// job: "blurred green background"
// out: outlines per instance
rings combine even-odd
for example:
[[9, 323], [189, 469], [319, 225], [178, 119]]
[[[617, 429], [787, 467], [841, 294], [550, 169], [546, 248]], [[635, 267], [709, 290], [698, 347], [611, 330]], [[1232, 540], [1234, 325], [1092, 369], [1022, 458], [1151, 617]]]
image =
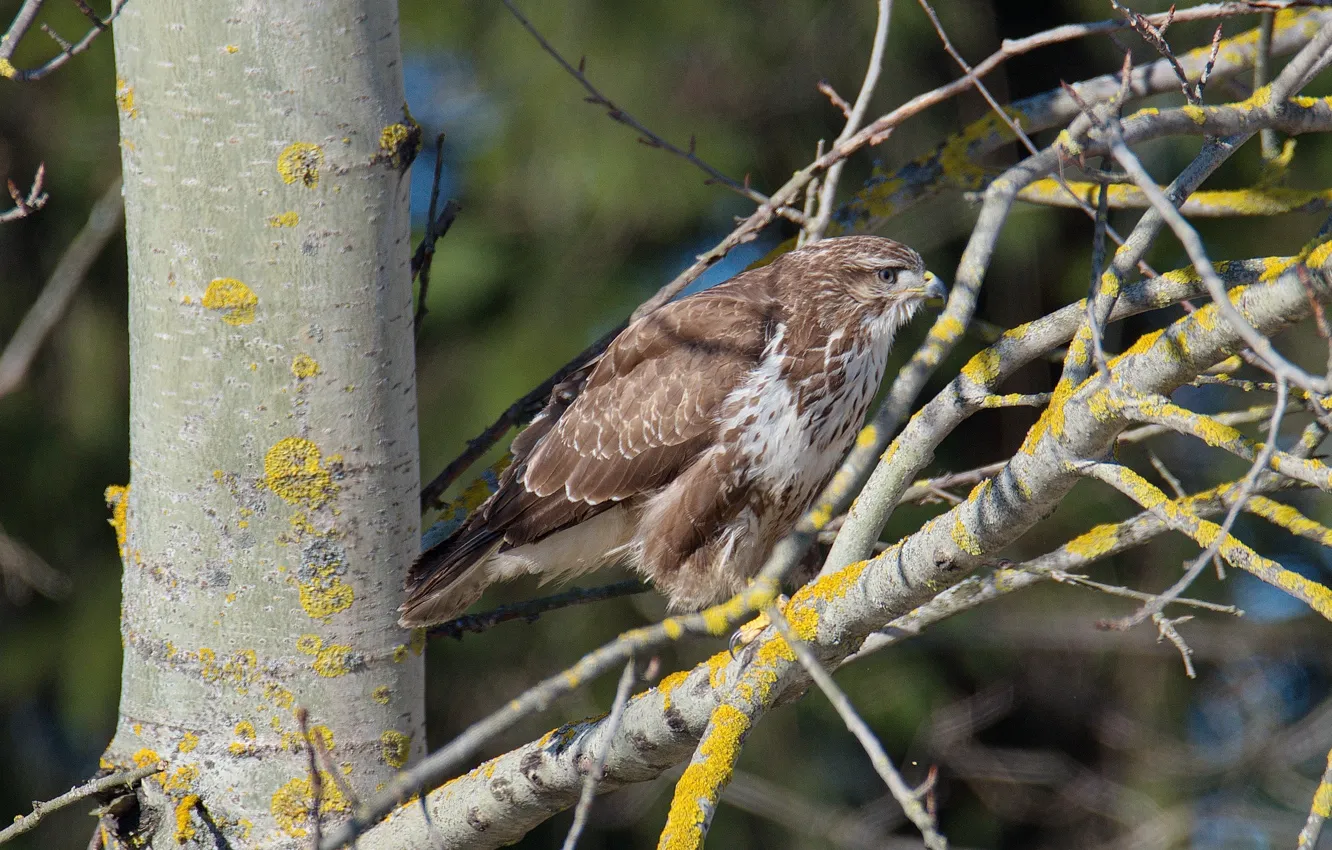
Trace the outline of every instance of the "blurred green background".
[[[962, 847], [1292, 847], [1332, 733], [1326, 626], [1241, 574], [1201, 580], [1197, 594], [1246, 607], [1245, 621], [1205, 614], [1182, 628], [1197, 654], [1199, 680], [1185, 679], [1176, 652], [1144, 627], [1126, 634], [1095, 631], [1095, 620], [1131, 611], [1129, 602], [1055, 585], [976, 610], [838, 675], [911, 781], [938, 765], [942, 827]], [[464, 208], [437, 252], [418, 364], [423, 475], [430, 478], [500, 411], [611, 326], [722, 236], [750, 205], [607, 118], [497, 2], [400, 3], [408, 101], [429, 138], [446, 131], [443, 193]], [[29, 593], [11, 575], [0, 595], [0, 821], [92, 774], [115, 725], [120, 664], [119, 563], [101, 492], [127, 479], [126, 257], [118, 236], [102, 254], [20, 389], [0, 399], [0, 527], [70, 579], [72, 591], [56, 600]], [[762, 2], [526, 2], [531, 21], [617, 104], [681, 147], [694, 135], [699, 155], [724, 172], [769, 192], [841, 130], [841, 116], [814, 87], [822, 78], [853, 100], [869, 51], [875, 4], [866, 0]], [[39, 161], [46, 161], [50, 204], [36, 216], [0, 227], [0, 340], [8, 339], [97, 198], [119, 172], [111, 38], [41, 83], [0, 82], [0, 172], [26, 188]], [[912, 835], [863, 754], [824, 699], [816, 694], [767, 718], [751, 736], [709, 841], [718, 848], [881, 847]], [[619, 632], [662, 614], [660, 600], [647, 595], [568, 610], [430, 647], [431, 746]], [[1091, 224], [1080, 213], [1019, 206], [1006, 224], [978, 315], [1008, 327], [1077, 299], [1087, 287]], [[1112, 14], [1106, 4], [1074, 0], [1009, 3], [944, 1], [938, 10], [957, 47], [975, 63], [1005, 39]], [[917, 5], [898, 2], [874, 115], [958, 75]], [[986, 80], [1001, 102], [1118, 69], [1123, 49], [1106, 37], [1076, 41], [1012, 60]], [[670, 776], [599, 800], [583, 848], [652, 846], [670, 798]], [[950, 278], [974, 220], [974, 206], [954, 194], [921, 205], [880, 231], [918, 247], [932, 269]], [[924, 152], [987, 109], [974, 93], [929, 110], [845, 170], [844, 197], [867, 177], [874, 157], [894, 166]], [[1320, 215], [1204, 223], [1214, 259], [1293, 253], [1320, 227]], [[1000, 459], [1018, 445], [1035, 412], [982, 412], [943, 443], [934, 470], [959, 470]], [[1129, 515], [1126, 500], [1086, 484], [1008, 557], [1041, 554], [1092, 524]], [[1195, 548], [1168, 536], [1098, 567], [1098, 579], [1163, 589]], [[1243, 472], [1243, 464], [1183, 440], [1161, 439], [1151, 446], [1191, 489]], [[1328, 580], [1326, 552], [1257, 521], [1241, 520], [1239, 535], [1292, 568]], [[607, 680], [508, 732], [487, 755], [608, 706], [615, 682]], [[76, 807], [11, 847], [83, 848], [93, 822]], [[1326, 139], [1303, 138], [1288, 184], [1316, 189], [1332, 185], [1332, 154]], [[1169, 178], [1197, 151], [1194, 139], [1147, 146], [1148, 165]], [[710, 282], [731, 275], [791, 234], [777, 226], [709, 274]], [[1251, 143], [1208, 186], [1237, 187], [1254, 182], [1262, 165]], [[423, 226], [434, 155], [427, 144], [412, 173], [416, 228]], [[1180, 393], [1181, 402], [1204, 411], [1250, 403], [1235, 392], [1210, 388]], [[1049, 390], [1058, 367], [1037, 363], [1005, 385], [1010, 393]], [[701, 640], [662, 653], [661, 672], [681, 669], [720, 648]], [[68, 38], [87, 29], [74, 4], [51, 3], [42, 18]], [[1112, 328], [1111, 348], [1179, 315], [1166, 310]], [[944, 505], [903, 507], [884, 537], [896, 540]], [[1181, 51], [1207, 42], [1210, 24], [1175, 24], [1168, 34]], [[520, 847], [559, 847], [568, 813], [535, 830]], [[14, 59], [23, 68], [51, 55], [54, 46], [35, 30]], [[1323, 342], [1301, 330], [1285, 346], [1320, 364]], [[1161, 271], [1184, 264], [1183, 253], [1168, 239], [1148, 259]], [[969, 341], [937, 374], [928, 398], [979, 345]], [[1319, 519], [1332, 519], [1326, 504], [1301, 494], [1283, 497]], [[487, 596], [489, 603], [541, 593], [521, 583]], [[1140, 63], [1155, 56], [1131, 34], [1118, 35]], [[1227, 20], [1228, 35], [1257, 25], [1253, 16]], [[898, 345], [899, 357], [924, 331], [920, 321]], [[1137, 214], [1124, 211], [1111, 220], [1125, 234]], [[1149, 471], [1142, 447], [1124, 458]], [[5, 0], [0, 21], [11, 19], [19, 3]]]

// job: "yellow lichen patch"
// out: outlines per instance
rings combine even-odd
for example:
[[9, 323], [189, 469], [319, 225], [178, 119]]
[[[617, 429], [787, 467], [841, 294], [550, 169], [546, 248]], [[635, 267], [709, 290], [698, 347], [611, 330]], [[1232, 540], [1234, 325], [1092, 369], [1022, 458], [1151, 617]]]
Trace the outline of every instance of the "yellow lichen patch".
[[951, 530], [951, 537], [954, 543], [963, 551], [977, 557], [983, 553], [983, 549], [976, 535], [967, 525], [961, 512], [958, 512]]
[[1068, 542], [1064, 548], [1072, 554], [1089, 561], [1102, 557], [1114, 547], [1118, 541], [1116, 524], [1101, 524]]
[[277, 171], [286, 184], [302, 183], [305, 187], [313, 189], [318, 186], [320, 179], [319, 169], [324, 159], [324, 153], [322, 147], [316, 144], [305, 142], [296, 142], [287, 146], [279, 155], [276, 165]]
[[355, 594], [353, 588], [336, 575], [333, 567], [321, 567], [314, 570], [314, 574], [311, 580], [297, 583], [301, 606], [310, 618], [326, 620], [333, 615], [349, 608], [355, 600]]
[[396, 170], [402, 170], [409, 166], [415, 157], [420, 143], [421, 127], [413, 120], [410, 125], [401, 122], [386, 126], [381, 130], [379, 138], [380, 160], [387, 160]]
[[313, 508], [319, 508], [337, 493], [337, 488], [329, 471], [321, 466], [322, 454], [316, 444], [306, 438], [288, 437], [281, 440], [267, 451], [264, 461], [265, 477], [264, 482], [267, 487], [287, 502]]
[[[309, 777], [297, 777], [290, 780], [277, 789], [271, 797], [270, 811], [278, 827], [292, 838], [304, 838], [308, 833], [306, 826], [314, 803], [312, 785]], [[321, 816], [345, 814], [350, 810], [350, 805], [331, 775], [321, 770], [321, 795], [319, 809]]]
[[951, 316], [941, 316], [931, 328], [928, 335], [933, 339], [944, 342], [952, 342], [959, 338], [965, 329], [959, 320]]
[[200, 735], [188, 731], [183, 734], [181, 741], [177, 744], [177, 750], [182, 753], [187, 753], [193, 750], [197, 747], [200, 740]]
[[192, 823], [194, 808], [199, 805], [201, 798], [196, 794], [188, 794], [180, 800], [175, 809], [175, 841], [179, 844], [184, 844], [190, 841], [195, 837], [196, 831]]
[[869, 560], [863, 560], [851, 564], [804, 586], [792, 597], [785, 609], [784, 613], [797, 638], [804, 641], [813, 641], [817, 636], [819, 614], [815, 605], [816, 600], [827, 603], [844, 597], [849, 590], [859, 579], [869, 564]]
[[715, 709], [696, 756], [677, 783], [667, 821], [660, 838], [659, 850], [679, 850], [701, 847], [707, 811], [716, 807], [721, 793], [731, 779], [743, 738], [749, 728], [750, 718], [733, 706], [724, 703]]
[[733, 659], [729, 651], [717, 653], [705, 662], [709, 671], [709, 682], [712, 688], [717, 689], [725, 683], [725, 671]]
[[683, 633], [683, 626], [677, 618], [672, 617], [667, 619], [662, 622], [663, 630], [667, 637], [673, 640], [679, 639]]
[[1203, 125], [1206, 120], [1206, 115], [1205, 110], [1201, 107], [1190, 105], [1185, 105], [1179, 109], [1187, 117], [1196, 124]]
[[400, 663], [409, 657], [409, 647], [405, 644], [399, 644], [394, 647], [393, 654], [393, 661], [396, 663]]
[[1270, 498], [1255, 495], [1250, 497], [1246, 505], [1247, 510], [1299, 536], [1314, 540], [1325, 546], [1332, 547], [1332, 529], [1308, 518], [1295, 508], [1280, 503]]
[[123, 78], [117, 77], [116, 82], [115, 100], [121, 113], [131, 120], [139, 117], [139, 111], [135, 104], [135, 95], [134, 88]]
[[156, 751], [148, 748], [141, 748], [132, 755], [131, 759], [136, 767], [146, 767], [158, 765], [163, 763]]
[[310, 737], [312, 742], [316, 742], [320, 746], [327, 752], [333, 751], [335, 747], [334, 735], [329, 727], [323, 724], [316, 724], [309, 728]]
[[671, 695], [674, 689], [685, 682], [688, 676], [690, 671], [686, 670], [673, 673], [663, 678], [656, 688], [663, 698], [663, 711], [668, 711], [671, 707]]
[[162, 781], [163, 790], [169, 793], [183, 793], [189, 791], [194, 783], [199, 779], [200, 770], [197, 764], [191, 763], [180, 767]]
[[317, 375], [320, 371], [320, 367], [317, 361], [308, 355], [304, 354], [300, 354], [295, 357], [291, 364], [291, 372], [298, 379], [306, 379]]
[[296, 649], [303, 654], [312, 655], [316, 654], [322, 647], [322, 638], [315, 634], [307, 633], [297, 638], [296, 645]]
[[1330, 259], [1332, 259], [1332, 239], [1319, 245], [1311, 250], [1306, 260], [1306, 265], [1312, 268], [1322, 268], [1328, 265]]
[[382, 705], [386, 705], [390, 702], [392, 691], [388, 686], [378, 686], [373, 691], [370, 698], [375, 702]]
[[233, 44], [229, 44], [224, 46], [225, 52], [229, 54], [234, 54], [239, 51], [239, 47]]
[[111, 485], [104, 490], [104, 498], [108, 506], [112, 510], [112, 515], [108, 522], [113, 528], [116, 537], [118, 549], [123, 558], [126, 552], [128, 502], [130, 490], [130, 485]]
[[201, 303], [204, 308], [211, 310], [225, 311], [221, 317], [224, 322], [237, 326], [248, 324], [254, 322], [258, 296], [243, 282], [233, 278], [218, 278], [211, 281], [206, 290]]
[[973, 357], [962, 368], [961, 373], [977, 384], [983, 387], [992, 387], [999, 378], [1002, 359], [998, 351], [993, 348], [987, 348]]
[[295, 211], [289, 211], [278, 214], [272, 215], [267, 218], [267, 226], [275, 228], [291, 228], [296, 226], [299, 222], [299, 214]]
[[381, 756], [385, 763], [394, 768], [402, 768], [408, 760], [411, 740], [411, 736], [402, 733], [395, 730], [386, 730], [380, 735], [381, 751]]
[[876, 443], [878, 439], [878, 428], [872, 424], [864, 426], [857, 435], [856, 443], [856, 447], [860, 449], [867, 449], [873, 447]]
[[338, 677], [350, 672], [352, 666], [351, 649], [350, 645], [331, 644], [319, 650], [311, 667], [321, 676], [329, 678]]
[[427, 642], [427, 631], [423, 628], [412, 629], [409, 644], [410, 648], [413, 654], [419, 656], [425, 649]]
[[13, 64], [8, 59], [0, 58], [0, 76], [10, 80], [17, 74], [17, 70]]
[[263, 688], [263, 694], [264, 698], [272, 702], [280, 708], [287, 710], [291, 709], [294, 705], [294, 694], [288, 689], [281, 685], [274, 683], [266, 683]]

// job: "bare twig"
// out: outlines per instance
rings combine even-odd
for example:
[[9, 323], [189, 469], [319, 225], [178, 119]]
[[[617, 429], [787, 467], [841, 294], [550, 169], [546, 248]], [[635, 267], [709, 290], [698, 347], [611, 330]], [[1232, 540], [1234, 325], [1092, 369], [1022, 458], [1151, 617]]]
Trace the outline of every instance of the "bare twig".
[[63, 315], [81, 283], [111, 237], [118, 232], [123, 221], [123, 205], [121, 197], [121, 180], [117, 177], [94, 205], [86, 224], [64, 252], [39, 296], [0, 355], [0, 397], [10, 393], [22, 383], [41, 344]]
[[594, 762], [587, 773], [575, 812], [573, 822], [562, 846], [562, 850], [574, 850], [585, 825], [599, 785], [603, 778], [611, 740], [618, 729], [635, 679], [635, 661], [632, 657], [626, 664], [618, 683], [615, 697], [607, 722], [610, 732], [606, 739], [606, 745], [594, 755]]
[[1214, 540], [1195, 560], [1186, 571], [1185, 575], [1156, 600], [1143, 607], [1140, 611], [1128, 618], [1110, 623], [1109, 627], [1122, 630], [1129, 628], [1146, 619], [1160, 613], [1168, 602], [1178, 597], [1197, 577], [1205, 566], [1216, 555], [1227, 538], [1236, 519], [1255, 490], [1259, 475], [1266, 471], [1276, 450], [1278, 434], [1287, 403], [1287, 387], [1284, 380], [1279, 380], [1276, 399], [1267, 431], [1267, 440], [1243, 480]]
[[567, 607], [645, 592], [651, 589], [649, 585], [639, 580], [632, 579], [592, 588], [574, 588], [557, 594], [499, 607], [489, 611], [465, 615], [432, 627], [427, 633], [430, 638], [446, 637], [461, 638], [464, 633], [470, 632], [479, 633], [503, 622], [519, 619], [533, 622], [543, 613]]
[[1332, 751], [1328, 751], [1327, 766], [1314, 793], [1307, 820], [1298, 837], [1296, 850], [1315, 850], [1325, 821], [1332, 816]]
[[300, 733], [305, 744], [308, 758], [311, 792], [309, 818], [311, 825], [311, 850], [318, 850], [322, 837], [322, 826], [321, 805], [323, 801], [323, 785], [322, 774], [317, 758], [315, 745], [308, 726], [308, 711], [302, 706], [298, 706], [295, 711]]
[[0, 845], [35, 828], [47, 815], [83, 800], [117, 788], [130, 788], [148, 776], [161, 771], [161, 765], [152, 765], [97, 778], [77, 787], [49, 801], [34, 803], [32, 812], [28, 815], [16, 818], [13, 823], [0, 831]]
[[14, 203], [13, 208], [0, 214], [0, 224], [15, 221], [30, 215], [44, 206], [49, 198], [43, 189], [43, 182], [45, 174], [45, 166], [42, 162], [37, 169], [28, 194], [24, 196], [12, 179], [7, 181], [7, 189]]
[[[767, 204], [770, 198], [753, 189], [748, 184], [736, 181], [721, 172], [697, 156], [695, 152], [695, 142], [692, 136], [687, 150], [679, 148], [652, 131], [633, 116], [619, 107], [597, 89], [585, 75], [582, 60], [577, 67], [567, 61], [541, 34], [517, 8], [511, 0], [501, 0], [508, 10], [550, 56], [588, 92], [587, 102], [605, 108], [610, 118], [629, 127], [641, 135], [639, 141], [648, 146], [664, 150], [687, 161], [708, 175], [708, 183], [721, 185], [759, 205]], [[778, 214], [799, 224], [803, 222], [803, 217], [798, 210], [783, 206], [776, 209]]]
[[7, 596], [12, 602], [19, 603], [25, 602], [31, 592], [35, 591], [51, 599], [57, 599], [67, 594], [72, 586], [68, 577], [51, 566], [35, 552], [18, 540], [10, 536], [0, 526], [0, 576]]
[[946, 850], [948, 843], [946, 838], [939, 832], [934, 818], [921, 803], [919, 794], [907, 784], [895, 767], [877, 737], [856, 711], [848, 696], [843, 692], [806, 644], [798, 639], [786, 618], [775, 605], [765, 609], [769, 619], [795, 654], [797, 659], [831, 703], [851, 733], [857, 738], [869, 757], [874, 767], [906, 814], [921, 833], [926, 847], [932, 850]]
[[1158, 630], [1158, 643], [1162, 640], [1169, 640], [1176, 648], [1180, 654], [1187, 677], [1191, 679], [1196, 678], [1196, 673], [1192, 661], [1193, 650], [1189, 647], [1177, 630], [1176, 625], [1193, 619], [1191, 615], [1187, 615], [1176, 618], [1168, 618], [1158, 612], [1152, 615], [1152, 619]]
[[[853, 136], [862, 125], [879, 78], [888, 34], [892, 0], [877, 0], [877, 20], [872, 50], [867, 69], [854, 105], [846, 113], [846, 122], [842, 131], [834, 142], [834, 147], [844, 143]], [[830, 166], [825, 174], [819, 194], [818, 211], [814, 220], [804, 227], [804, 242], [809, 243], [816, 242], [824, 236], [831, 218], [841, 173], [845, 163], [844, 158]]]
[[36, 68], [25, 70], [14, 67], [11, 60], [18, 43], [34, 21], [45, 0], [26, 0], [0, 42], [0, 76], [19, 82], [38, 81], [63, 65], [74, 56], [86, 51], [97, 37], [106, 30], [123, 9], [128, 0], [115, 0], [108, 15], [103, 18], [97, 16], [83, 0], [75, 0], [81, 11], [93, 22], [93, 26], [76, 42], [71, 43], [58, 36], [46, 26], [42, 27], [56, 42], [60, 49], [59, 53]]
[[413, 278], [419, 281], [414, 327], [415, 333], [419, 335], [425, 317], [428, 312], [427, 303], [430, 275], [436, 242], [447, 233], [462, 206], [454, 198], [447, 201], [443, 210], [436, 215], [439, 190], [441, 181], [445, 133], [439, 133], [436, 140], [435, 164], [425, 233], [412, 258], [410, 266]]

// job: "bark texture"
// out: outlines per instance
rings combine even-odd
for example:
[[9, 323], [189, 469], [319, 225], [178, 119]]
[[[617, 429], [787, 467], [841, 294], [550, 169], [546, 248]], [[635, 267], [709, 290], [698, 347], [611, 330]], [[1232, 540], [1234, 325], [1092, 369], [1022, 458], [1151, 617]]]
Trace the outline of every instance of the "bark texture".
[[[178, 0], [134, 0], [115, 26], [130, 282], [131, 371], [131, 484], [108, 490], [124, 563], [123, 680], [118, 729], [105, 758], [115, 765], [162, 763], [166, 770], [145, 783], [143, 831], [153, 846], [308, 847], [316, 788], [323, 818], [334, 819], [350, 810], [349, 790], [366, 796], [424, 749], [422, 639], [394, 627], [403, 574], [420, 542], [407, 174], [420, 132], [405, 110], [396, 4], [356, 0], [197, 3]], [[322, 740], [332, 758], [315, 782], [295, 712], [308, 709], [311, 736]]]

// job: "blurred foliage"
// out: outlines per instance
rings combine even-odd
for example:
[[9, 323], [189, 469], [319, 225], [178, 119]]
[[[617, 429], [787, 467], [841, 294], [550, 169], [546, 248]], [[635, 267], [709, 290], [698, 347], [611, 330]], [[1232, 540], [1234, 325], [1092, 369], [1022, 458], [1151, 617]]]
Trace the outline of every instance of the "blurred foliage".
[[[1184, 630], [1198, 652], [1200, 682], [1185, 681], [1177, 657], [1143, 628], [1129, 635], [1093, 631], [1094, 620], [1129, 610], [1125, 602], [1066, 587], [1044, 588], [969, 614], [847, 670], [838, 677], [913, 781], [939, 763], [942, 825], [959, 847], [1093, 847], [1151, 818], [1179, 814], [1196, 847], [1249, 847], [1270, 828], [1288, 845], [1307, 806], [1311, 776], [1327, 743], [1329, 658], [1315, 647], [1305, 612], [1280, 605], [1259, 585], [1235, 575], [1197, 587], [1209, 599], [1237, 599], [1262, 622], [1235, 623], [1210, 614]], [[501, 410], [615, 322], [724, 234], [748, 204], [582, 102], [581, 90], [496, 2], [400, 3], [409, 105], [428, 133], [445, 132], [444, 192], [464, 207], [437, 254], [419, 357], [422, 471], [430, 477]], [[18, 391], [0, 401], [0, 527], [74, 579], [67, 599], [0, 602], [0, 813], [17, 813], [90, 774], [114, 727], [120, 657], [117, 616], [118, 565], [101, 491], [127, 479], [127, 353], [124, 249], [112, 243]], [[840, 116], [814, 88], [821, 78], [853, 98], [868, 54], [875, 4], [862, 0], [761, 2], [568, 0], [525, 4], [534, 24], [616, 103], [680, 146], [695, 135], [699, 155], [724, 172], [770, 191], [840, 130]], [[43, 82], [22, 86], [0, 81], [0, 171], [25, 187], [39, 160], [48, 164], [49, 206], [32, 218], [0, 228], [0, 339], [7, 339], [119, 165], [109, 37]], [[429, 659], [432, 746], [590, 648], [662, 612], [659, 599], [644, 596], [565, 611], [432, 646]], [[751, 735], [740, 768], [826, 811], [844, 812], [867, 829], [902, 830], [869, 763], [826, 702], [816, 695], [772, 715]], [[1078, 212], [1018, 207], [1004, 230], [979, 315], [1004, 326], [1028, 320], [1077, 298], [1086, 290], [1091, 224]], [[942, 3], [939, 12], [958, 48], [975, 62], [1008, 38], [1111, 13], [1092, 0], [1046, 0], [1020, 4]], [[1068, 43], [1011, 61], [986, 81], [1003, 101], [1116, 69], [1128, 43], [1140, 62], [1154, 58], [1147, 47], [1126, 35]], [[899, 2], [876, 106], [878, 112], [957, 76], [919, 8]], [[584, 848], [652, 845], [671, 789], [666, 778], [599, 801]], [[924, 204], [884, 231], [916, 246], [946, 278], [964, 247], [975, 210], [955, 196]], [[937, 453], [936, 468], [955, 471], [1001, 458], [1019, 443], [1033, 411], [984, 411], [949, 438]], [[1315, 217], [1205, 222], [1216, 259], [1292, 252], [1319, 227]], [[802, 832], [724, 805], [710, 836], [715, 847], [851, 846], [830, 830]], [[971, 94], [939, 106], [900, 129], [872, 155], [894, 165], [925, 151], [986, 108]], [[1128, 515], [1128, 503], [1088, 485], [1009, 556], [1037, 555], [1093, 523]], [[1165, 587], [1193, 548], [1170, 537], [1100, 566], [1097, 577], [1145, 588]], [[512, 730], [490, 748], [498, 753], [568, 719], [605, 711], [615, 684], [607, 680]], [[1186, 441], [1159, 440], [1153, 448], [1191, 486], [1243, 467]], [[1247, 519], [1238, 533], [1296, 569], [1325, 570], [1326, 553]], [[1289, 185], [1312, 188], [1332, 186], [1327, 139], [1301, 139]], [[92, 823], [75, 808], [16, 847], [83, 848]], [[1157, 175], [1174, 174], [1196, 151], [1197, 139], [1148, 145], [1145, 150]], [[1255, 143], [1225, 167], [1210, 186], [1244, 187], [1262, 170]], [[1009, 392], [1049, 390], [1057, 367], [1037, 363], [1011, 379]], [[710, 279], [733, 273], [790, 233], [777, 230], [735, 254]], [[434, 158], [427, 152], [413, 169], [415, 222], [422, 225]], [[696, 642], [662, 654], [662, 673], [696, 662], [719, 647]], [[68, 37], [87, 26], [72, 4], [51, 3], [45, 19]], [[1165, 311], [1112, 328], [1111, 347], [1175, 317]], [[894, 540], [940, 508], [925, 505], [898, 510], [886, 537]], [[1189, 390], [1183, 402], [1207, 410], [1238, 403], [1233, 391]], [[521, 847], [559, 846], [568, 814], [534, 831]], [[20, 67], [50, 55], [53, 46], [34, 30], [15, 57]], [[1207, 23], [1172, 26], [1171, 41], [1191, 48], [1211, 36]], [[1148, 259], [1160, 270], [1182, 265], [1183, 253], [1167, 238]], [[1282, 742], [1294, 753], [1277, 767], [1260, 760], [1266, 741]], [[1321, 341], [1304, 334], [1286, 346], [1318, 363]], [[857, 187], [871, 160], [859, 156], [847, 167], [843, 188]], [[521, 582], [487, 598], [506, 601], [542, 592]], [[945, 364], [928, 395], [976, 348], [968, 345]], [[920, 322], [898, 345], [899, 358], [923, 332]], [[1302, 717], [1311, 742], [1282, 731]], [[1228, 20], [1227, 34], [1256, 25], [1254, 17]], [[1137, 213], [1121, 212], [1111, 220], [1125, 234]], [[0, 20], [10, 20], [19, 3], [5, 0]]]

